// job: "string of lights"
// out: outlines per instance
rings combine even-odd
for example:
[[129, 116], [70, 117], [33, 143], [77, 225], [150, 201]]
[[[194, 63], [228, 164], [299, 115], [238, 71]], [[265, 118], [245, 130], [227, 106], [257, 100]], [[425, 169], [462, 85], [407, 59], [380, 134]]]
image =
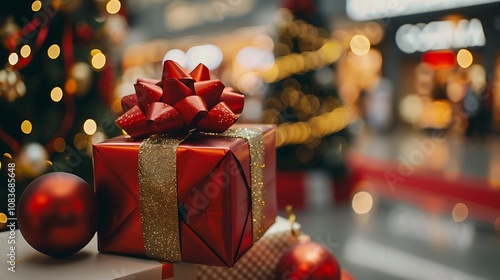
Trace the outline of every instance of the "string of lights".
[[[279, 55], [271, 67], [258, 73], [266, 83], [284, 82], [285, 88], [281, 93], [276, 93], [266, 101], [263, 116], [264, 122], [277, 124], [277, 147], [289, 145], [304, 144], [313, 149], [320, 143], [322, 138], [345, 128], [352, 120], [354, 115], [351, 107], [341, 105], [339, 100], [332, 96], [325, 99], [319, 98], [314, 92], [306, 94], [300, 90], [300, 83], [291, 77], [311, 71], [315, 71], [333, 64], [339, 60], [345, 52], [344, 47], [338, 40], [331, 38], [327, 31], [295, 18], [289, 10], [279, 9], [276, 16], [281, 19], [279, 23], [280, 29], [280, 36], [275, 46], [275, 52]], [[299, 52], [292, 52], [293, 46], [291, 39], [296, 39]], [[290, 83], [295, 85], [291, 87], [285, 85]]]

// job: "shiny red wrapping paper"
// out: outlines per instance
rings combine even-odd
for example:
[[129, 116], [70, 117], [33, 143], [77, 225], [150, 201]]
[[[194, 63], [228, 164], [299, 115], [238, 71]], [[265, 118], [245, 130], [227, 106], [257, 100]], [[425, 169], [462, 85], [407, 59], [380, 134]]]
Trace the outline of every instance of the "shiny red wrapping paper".
[[[200, 135], [191, 135], [177, 147], [177, 183], [181, 254], [183, 262], [202, 264], [225, 267], [232, 267], [239, 258], [252, 247], [253, 243], [250, 181], [250, 155], [247, 140], [240, 138]], [[134, 140], [126, 136], [122, 136], [94, 145], [93, 149], [95, 190], [98, 198], [99, 208], [98, 247], [101, 252], [115, 253], [142, 256], [146, 256], [144, 244], [139, 197], [138, 153], [141, 140]], [[262, 132], [265, 166], [263, 170], [266, 206], [264, 210], [265, 216], [265, 227], [268, 228], [274, 223], [277, 212], [275, 181], [275, 127], [271, 125], [244, 125], [250, 129]]]

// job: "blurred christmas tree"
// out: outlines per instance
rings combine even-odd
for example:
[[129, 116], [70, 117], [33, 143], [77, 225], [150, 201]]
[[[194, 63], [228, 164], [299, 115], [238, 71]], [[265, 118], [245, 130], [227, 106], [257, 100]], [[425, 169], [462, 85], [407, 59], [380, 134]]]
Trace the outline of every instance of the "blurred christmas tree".
[[318, 12], [316, 1], [286, 0], [283, 8], [277, 11], [278, 32], [275, 44], [275, 66], [263, 76], [271, 85], [271, 93], [265, 104], [264, 118], [266, 122], [278, 124], [277, 137], [277, 144], [279, 148], [277, 152], [278, 168], [288, 169], [325, 168], [333, 177], [345, 173], [345, 165], [341, 151], [345, 150], [346, 134], [344, 129], [350, 121], [350, 111], [343, 107], [338, 98], [334, 85], [334, 76], [332, 64], [340, 58], [343, 52], [342, 46], [336, 41], [331, 39], [328, 25]]
[[[19, 197], [24, 187], [34, 178], [48, 171], [66, 171], [77, 175], [92, 183], [91, 143], [122, 133], [114, 124], [114, 117], [108, 109], [113, 105], [112, 93], [114, 85], [116, 63], [112, 63], [113, 58], [111, 54], [120, 46], [127, 32], [126, 11], [119, 0], [7, 0], [0, 3], [0, 65], [6, 65], [0, 68], [0, 166], [1, 182], [6, 182], [7, 164], [11, 162], [16, 163], [17, 196]], [[0, 197], [7, 197], [7, 188], [0, 188]], [[6, 209], [7, 200], [1, 200], [0, 209]]]

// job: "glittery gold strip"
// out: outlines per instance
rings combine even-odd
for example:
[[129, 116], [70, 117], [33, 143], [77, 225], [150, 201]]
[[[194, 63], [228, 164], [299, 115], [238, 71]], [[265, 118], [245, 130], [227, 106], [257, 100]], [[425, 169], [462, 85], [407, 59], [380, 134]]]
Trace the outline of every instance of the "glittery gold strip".
[[139, 178], [140, 204], [145, 250], [147, 256], [153, 258], [167, 261], [176, 262], [181, 261], [181, 254], [178, 215], [177, 186], [176, 155], [177, 147], [185, 138], [173, 138], [160, 137], [145, 139], [141, 144], [139, 150]]
[[220, 136], [244, 138], [248, 141], [250, 156], [251, 189], [252, 211], [253, 243], [257, 242], [264, 234], [266, 230], [265, 225], [265, 209], [266, 207], [264, 181], [264, 169], [265, 165], [264, 158], [264, 147], [262, 133], [248, 128], [237, 128], [235, 129], [230, 129], [220, 135]]

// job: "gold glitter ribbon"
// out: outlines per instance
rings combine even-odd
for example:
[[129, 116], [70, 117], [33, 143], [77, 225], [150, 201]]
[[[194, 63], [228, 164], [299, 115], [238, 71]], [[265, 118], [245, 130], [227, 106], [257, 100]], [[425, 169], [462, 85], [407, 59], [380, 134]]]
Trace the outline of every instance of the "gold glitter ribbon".
[[266, 207], [264, 181], [264, 169], [265, 165], [264, 156], [264, 147], [262, 133], [248, 128], [237, 128], [235, 129], [229, 129], [225, 132], [218, 135], [228, 137], [244, 138], [248, 141], [250, 157], [251, 192], [252, 206], [252, 218], [253, 240], [254, 243], [258, 241], [264, 234], [266, 230], [265, 223], [265, 209]]
[[141, 144], [139, 148], [139, 183], [141, 215], [145, 250], [147, 256], [152, 258], [175, 262], [181, 261], [181, 255], [178, 214], [177, 183], [176, 157], [177, 147], [185, 138], [159, 137], [145, 139]]

